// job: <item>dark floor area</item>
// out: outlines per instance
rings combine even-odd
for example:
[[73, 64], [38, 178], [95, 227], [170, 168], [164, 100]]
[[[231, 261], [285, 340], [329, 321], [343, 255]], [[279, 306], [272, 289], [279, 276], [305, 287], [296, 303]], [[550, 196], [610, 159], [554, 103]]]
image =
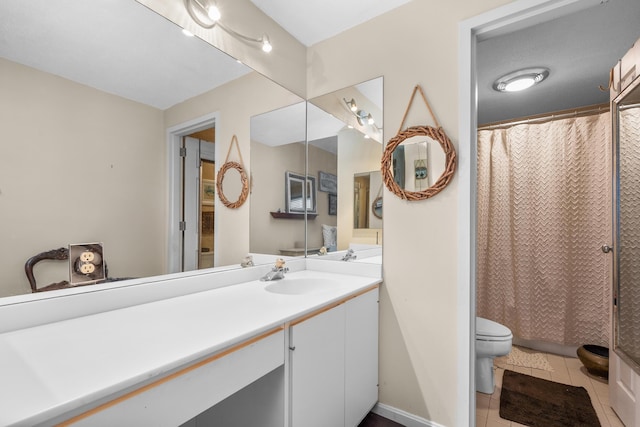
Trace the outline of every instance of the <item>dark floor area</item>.
[[403, 425], [378, 415], [370, 412], [365, 418], [359, 425], [358, 427], [404, 427]]

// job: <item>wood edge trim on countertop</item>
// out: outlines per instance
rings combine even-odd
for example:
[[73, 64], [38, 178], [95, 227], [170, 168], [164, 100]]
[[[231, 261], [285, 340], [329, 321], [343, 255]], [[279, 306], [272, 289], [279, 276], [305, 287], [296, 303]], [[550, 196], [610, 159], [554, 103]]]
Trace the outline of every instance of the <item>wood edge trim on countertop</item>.
[[226, 356], [272, 335], [284, 330], [284, 326], [280, 326], [271, 330], [242, 342], [212, 355], [200, 361], [185, 367], [177, 371], [139, 388], [125, 394], [69, 419], [56, 425], [61, 427], [68, 426], [82, 420], [131, 398], [172, 380], [183, 375]]
[[320, 314], [330, 310], [340, 305], [345, 303], [350, 300], [360, 296], [373, 290], [379, 287], [379, 283], [376, 283], [354, 294], [344, 298], [340, 300], [329, 304], [319, 309], [305, 315], [299, 318], [297, 318], [287, 323], [287, 327], [294, 326], [307, 320]]

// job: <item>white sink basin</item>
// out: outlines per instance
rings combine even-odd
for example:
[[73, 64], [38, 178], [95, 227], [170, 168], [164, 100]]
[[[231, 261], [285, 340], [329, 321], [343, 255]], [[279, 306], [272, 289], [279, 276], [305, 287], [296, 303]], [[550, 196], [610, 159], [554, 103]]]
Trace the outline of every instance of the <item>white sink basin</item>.
[[339, 287], [339, 282], [330, 279], [314, 278], [285, 278], [271, 283], [265, 287], [266, 291], [274, 293], [293, 295], [300, 295], [325, 292]]

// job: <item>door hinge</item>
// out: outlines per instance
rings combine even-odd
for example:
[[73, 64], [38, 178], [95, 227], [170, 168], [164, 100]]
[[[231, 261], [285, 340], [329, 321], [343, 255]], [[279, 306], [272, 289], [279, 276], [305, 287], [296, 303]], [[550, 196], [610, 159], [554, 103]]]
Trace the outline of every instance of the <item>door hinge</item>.
[[180, 221], [179, 224], [179, 231], [185, 231], [186, 229], [186, 222], [184, 221]]
[[187, 153], [187, 151], [186, 147], [180, 147], [179, 152], [179, 156], [182, 157], [186, 157]]

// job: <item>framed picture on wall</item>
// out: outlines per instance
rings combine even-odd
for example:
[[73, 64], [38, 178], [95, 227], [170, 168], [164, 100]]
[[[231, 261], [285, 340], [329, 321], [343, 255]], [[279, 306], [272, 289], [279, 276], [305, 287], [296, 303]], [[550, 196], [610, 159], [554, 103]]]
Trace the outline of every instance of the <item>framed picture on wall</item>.
[[201, 203], [204, 205], [208, 205], [212, 206], [214, 205], [216, 185], [215, 184], [215, 180], [203, 179], [202, 184]]
[[319, 171], [319, 188], [318, 186], [319, 191], [337, 194], [337, 176], [326, 172]]
[[214, 230], [214, 212], [212, 211], [205, 211], [207, 212], [202, 212], [202, 219], [201, 232], [204, 234], [213, 234]]
[[330, 194], [332, 193], [328, 194], [328, 214], [331, 215], [337, 215], [337, 195], [335, 194]]

